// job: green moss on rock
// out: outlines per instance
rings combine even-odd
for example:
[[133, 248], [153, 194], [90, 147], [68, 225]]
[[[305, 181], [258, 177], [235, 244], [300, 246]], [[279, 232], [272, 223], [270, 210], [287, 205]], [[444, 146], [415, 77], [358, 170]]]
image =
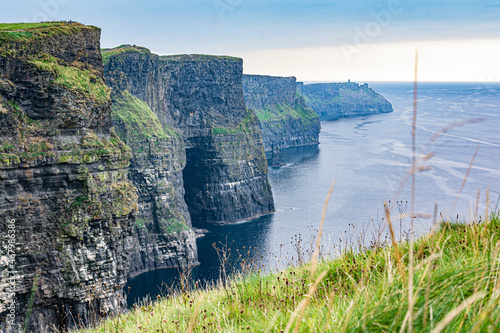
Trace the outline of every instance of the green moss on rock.
[[83, 29], [99, 29], [92, 26], [86, 26], [82, 24], [74, 22], [70, 23], [66, 22], [46, 22], [42, 23], [0, 23], [0, 42], [5, 43], [24, 43], [36, 40], [44, 39], [58, 35], [68, 35], [79, 31]]
[[87, 172], [82, 177], [85, 185], [83, 193], [73, 199], [69, 199], [61, 206], [66, 207], [59, 213], [58, 220], [63, 235], [71, 237], [81, 238], [83, 231], [87, 228], [90, 221], [97, 220], [108, 220], [125, 216], [136, 210], [138, 201], [137, 190], [130, 181], [121, 181], [110, 183], [107, 181], [102, 181], [98, 175]]
[[242, 122], [238, 126], [234, 128], [226, 127], [215, 127], [210, 130], [213, 135], [223, 135], [232, 134], [245, 133], [249, 133], [253, 130], [253, 126], [256, 122], [256, 114], [253, 110], [246, 108], [246, 115]]
[[156, 114], [154, 114], [148, 105], [143, 101], [131, 95], [128, 91], [124, 91], [113, 101], [112, 108], [112, 113], [113, 121], [116, 125], [115, 128], [118, 134], [122, 139], [127, 140], [134, 139], [169, 138], [174, 135], [179, 136], [172, 128], [164, 128], [161, 124]]
[[273, 106], [267, 106], [262, 109], [255, 110], [257, 116], [262, 123], [267, 123], [286, 120], [287, 118], [291, 118], [301, 120], [307, 129], [307, 127], [316, 123], [318, 119], [317, 114], [311, 109], [307, 107], [301, 105], [281, 104], [277, 104]]
[[106, 85], [100, 72], [93, 69], [88, 69], [86, 65], [76, 61], [69, 64], [55, 57], [45, 53], [43, 53], [33, 58], [28, 62], [40, 70], [53, 73], [57, 78], [52, 82], [75, 92], [80, 93], [98, 103], [102, 104], [108, 102], [110, 99], [110, 88]]
[[175, 218], [165, 221], [161, 221], [161, 227], [165, 233], [169, 234], [182, 232], [183, 231], [189, 231], [190, 229], [186, 224], [179, 220]]
[[24, 163], [29, 163], [41, 158], [50, 158], [55, 157], [54, 145], [50, 142], [48, 138], [44, 136], [45, 132], [42, 128], [40, 122], [29, 117], [19, 105], [16, 101], [7, 100], [2, 98], [0, 104], [5, 110], [12, 122], [13, 132], [13, 137], [9, 138], [4, 138], [0, 143], [0, 168], [4, 167], [9, 168]]

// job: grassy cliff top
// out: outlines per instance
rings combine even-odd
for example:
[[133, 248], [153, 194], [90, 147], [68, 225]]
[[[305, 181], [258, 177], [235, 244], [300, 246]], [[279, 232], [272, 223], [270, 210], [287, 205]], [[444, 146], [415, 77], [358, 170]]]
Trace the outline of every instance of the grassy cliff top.
[[85, 29], [94, 30], [99, 30], [99, 28], [92, 26], [88, 26], [75, 22], [48, 22], [44, 23], [0, 23], [0, 42], [5, 43], [19, 43], [35, 40], [43, 39], [57, 35], [65, 35]]
[[[203, 290], [188, 287], [153, 304], [149, 302], [120, 317], [113, 318], [85, 332], [107, 332], [111, 329], [123, 332], [135, 332], [138, 326], [144, 331], [195, 332], [406, 332], [410, 326], [414, 332], [498, 332], [500, 328], [500, 298], [499, 287], [500, 265], [500, 220], [497, 212], [491, 219], [469, 223], [443, 222], [433, 231], [414, 242], [405, 241], [397, 242], [373, 240], [369, 248], [353, 243], [333, 260], [324, 260], [316, 265], [308, 263], [271, 274], [262, 274], [259, 259], [254, 267], [250, 266], [253, 259], [247, 259], [250, 274], [221, 279], [224, 283]], [[227, 247], [216, 250], [227, 255]]]
[[160, 59], [165, 60], [183, 60], [190, 59], [198, 61], [222, 60], [226, 60], [242, 62], [243, 60], [240, 58], [231, 56], [217, 55], [194, 54], [193, 54], [180, 54], [176, 55], [168, 55], [160, 56]]
[[244, 78], [253, 79], [262, 79], [260, 78], [273, 79], [279, 80], [286, 79], [291, 79], [296, 80], [296, 77], [294, 76], [283, 77], [283, 76], [264, 75], [257, 74], [244, 74], [243, 76]]
[[[198, 54], [178, 54], [176, 55], [167, 55], [159, 56], [160, 60], [171, 61], [183, 61], [187, 60], [204, 61], [216, 60], [223, 61], [225, 60], [242, 62], [243, 60], [241, 58], [229, 56], [225, 56]], [[114, 48], [104, 48], [100, 50], [102, 55], [104, 66], [109, 62], [110, 58], [122, 54], [135, 52], [143, 54], [152, 54], [150, 50], [144, 47], [133, 45], [124, 44]]]
[[[100, 29], [93, 26], [88, 26], [75, 22], [64, 22], [27, 23], [0, 23], [0, 56], [17, 60], [31, 66], [41, 72], [47, 72], [52, 74], [49, 84], [57, 85], [68, 89], [84, 98], [88, 98], [100, 104], [109, 103], [110, 90], [106, 85], [103, 77], [99, 54], [89, 49], [88, 45], [93, 42], [95, 47], [99, 43], [97, 36]], [[85, 41], [88, 47], [83, 47], [74, 42], [78, 40]], [[95, 32], [88, 37], [88, 32]]]
[[142, 47], [134, 45], [129, 45], [125, 44], [114, 48], [107, 48], [101, 49], [101, 53], [103, 61], [104, 66], [105, 65], [109, 62], [110, 58], [118, 55], [128, 53], [135, 52], [143, 54], [151, 54], [150, 50], [144, 47]]

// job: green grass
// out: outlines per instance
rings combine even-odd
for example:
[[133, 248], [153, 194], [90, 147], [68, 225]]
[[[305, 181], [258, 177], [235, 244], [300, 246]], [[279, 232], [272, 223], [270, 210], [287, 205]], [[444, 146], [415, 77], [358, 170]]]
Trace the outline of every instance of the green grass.
[[[226, 283], [204, 290], [186, 289], [152, 304], [145, 304], [124, 315], [109, 319], [96, 328], [89, 329], [85, 332], [337, 332], [407, 332], [410, 325], [415, 332], [498, 332], [500, 327], [500, 220], [497, 213], [490, 220], [471, 224], [444, 222], [433, 232], [414, 243], [414, 261], [409, 262], [410, 243], [376, 246], [359, 252], [347, 249], [338, 259], [320, 262], [315, 270], [311, 264], [293, 267], [281, 272], [263, 275], [258, 270], [249, 275], [233, 277]], [[410, 280], [410, 265], [413, 272]]]
[[[78, 23], [54, 22], [49, 22], [45, 23], [0, 23], [0, 43], [23, 43], [48, 38], [57, 35], [67, 35], [83, 29], [99, 29], [92, 26], [88, 26]], [[4, 50], [0, 50], [0, 55]]]
[[108, 102], [110, 97], [110, 90], [105, 83], [99, 71], [85, 68], [84, 64], [76, 62], [69, 64], [63, 63], [63, 61], [46, 53], [43, 53], [29, 61], [33, 66], [41, 70], [53, 73], [57, 78], [52, 82], [75, 92], [80, 93], [98, 103], [102, 104]]
[[52, 83], [62, 86], [93, 100], [93, 101], [101, 104], [109, 102], [110, 90], [106, 85], [102, 73], [97, 70], [92, 69], [86, 64], [78, 62], [67, 63], [61, 59], [45, 53], [34, 54], [30, 51], [40, 52], [34, 47], [39, 44], [37, 41], [57, 36], [74, 34], [83, 30], [97, 30], [98, 28], [91, 26], [86, 26], [79, 23], [53, 22], [45, 23], [8, 23], [0, 24], [0, 56], [7, 57], [18, 57], [40, 70], [53, 73], [55, 77]]
[[64, 23], [60, 22], [50, 22], [46, 23], [0, 23], [0, 31], [24, 30], [34, 29], [41, 28], [59, 26], [64, 25]]
[[297, 106], [293, 106], [289, 104], [278, 104], [271, 107], [268, 106], [263, 109], [256, 110], [256, 114], [260, 121], [263, 123], [286, 120], [288, 118], [298, 119], [302, 121], [305, 126], [307, 126], [313, 123], [318, 120], [317, 114], [311, 109], [307, 107]]
[[[108, 64], [111, 58], [127, 53], [137, 52], [141, 54], [151, 54], [150, 50], [146, 48], [137, 46], [133, 46], [124, 44], [114, 48], [109, 48], [101, 49], [102, 56], [104, 65]], [[208, 55], [198, 54], [178, 54], [176, 55], [166, 55], [158, 57], [162, 60], [169, 61], [175, 61], [184, 60], [187, 58], [191, 58], [197, 61], [207, 61], [214, 60], [223, 61], [221, 60], [230, 61], [242, 61], [242, 59], [237, 57], [227, 56]]]
[[186, 224], [179, 220], [175, 218], [173, 218], [167, 221], [162, 221], [162, 229], [164, 229], [164, 232], [171, 234], [174, 233], [178, 233], [182, 231], [189, 231], [190, 229]]
[[235, 127], [215, 127], [210, 130], [213, 135], [225, 135], [229, 134], [248, 133], [252, 132], [252, 125], [254, 125], [256, 121], [256, 115], [254, 111], [247, 108], [245, 117], [239, 125]]
[[233, 134], [239, 133], [239, 131], [235, 129], [220, 127], [216, 127], [211, 129], [212, 134], [216, 135]]
[[126, 53], [137, 52], [141, 54], [151, 54], [151, 52], [147, 49], [143, 47], [124, 45], [122, 45], [112, 49], [102, 49], [101, 51], [103, 62], [104, 65], [108, 64], [111, 58]]
[[229, 56], [225, 56], [199, 54], [179, 54], [177, 55], [170, 55], [160, 56], [160, 59], [165, 60], [176, 60], [181, 58], [190, 57], [194, 58], [196, 60], [200, 61], [221, 60], [238, 61], [242, 61], [242, 59], [237, 57]]
[[125, 91], [112, 103], [112, 116], [116, 125], [115, 128], [121, 138], [125, 140], [134, 139], [145, 139], [158, 138], [162, 139], [171, 137], [178, 134], [171, 128], [164, 128], [156, 115], [145, 102], [132, 95], [127, 91]]
[[137, 217], [134, 226], [135, 227], [138, 229], [142, 229], [146, 225], [147, 221], [141, 218]]

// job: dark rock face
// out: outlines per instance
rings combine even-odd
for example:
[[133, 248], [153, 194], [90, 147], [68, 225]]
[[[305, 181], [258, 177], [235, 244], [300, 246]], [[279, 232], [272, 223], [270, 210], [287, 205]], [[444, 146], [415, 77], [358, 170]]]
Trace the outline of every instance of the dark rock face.
[[320, 121], [315, 112], [308, 107], [302, 97], [297, 92], [295, 77], [278, 77], [254, 75], [243, 75], [243, 83], [244, 97], [247, 106], [256, 112], [258, 118], [263, 132], [263, 137], [266, 151], [271, 151], [276, 149], [309, 145], [315, 145], [319, 144]]
[[274, 207], [271, 190], [267, 178], [267, 161], [265, 156], [261, 133], [257, 118], [253, 112], [248, 109], [247, 114], [239, 126], [227, 128], [213, 128], [211, 134], [194, 137], [190, 140], [192, 148], [187, 149], [187, 166], [184, 172], [184, 178], [186, 189], [186, 199], [193, 219], [216, 223], [227, 223], [256, 217], [274, 211]]
[[[17, 37], [19, 33], [0, 31], [0, 159], [0, 318], [3, 332], [16, 331], [21, 327], [27, 313], [31, 313], [28, 332], [49, 332], [52, 327], [69, 328], [92, 321], [93, 316], [118, 310], [125, 304], [122, 287], [126, 281], [128, 268], [127, 259], [132, 250], [132, 228], [137, 208], [137, 190], [127, 178], [130, 150], [111, 129], [109, 89], [104, 82], [99, 45], [100, 29], [76, 24], [61, 24], [53, 27], [34, 29], [37, 34], [43, 29], [36, 39]], [[11, 249], [8, 245], [9, 230], [14, 230], [15, 240]], [[10, 293], [10, 287], [14, 287], [16, 293]]]
[[126, 47], [105, 53], [105, 74], [110, 85], [122, 90], [128, 89], [132, 95], [146, 102], [157, 116], [161, 124], [180, 131], [186, 145], [186, 167], [183, 172], [185, 197], [192, 219], [220, 223], [224, 223], [251, 218], [274, 211], [274, 205], [267, 177], [267, 167], [258, 120], [252, 111], [246, 109], [242, 89], [242, 60], [237, 58], [199, 55], [189, 55], [162, 57], [152, 54], [144, 48]]
[[146, 103], [131, 95], [127, 90], [123, 91], [115, 90], [113, 94], [112, 118], [117, 132], [132, 150], [132, 157], [128, 176], [138, 191], [139, 198], [137, 219], [134, 228], [134, 251], [129, 258], [130, 267], [129, 276], [134, 276], [147, 271], [170, 267], [184, 266], [197, 263], [197, 253], [195, 235], [191, 227], [191, 220], [184, 198], [184, 187], [182, 175], [186, 162], [184, 142], [179, 134], [169, 127], [164, 128]]
[[392, 105], [382, 96], [374, 91], [366, 84], [362, 85], [352, 82], [346, 83], [335, 83], [307, 84], [297, 83], [298, 90], [304, 97], [308, 106], [314, 110], [319, 116], [321, 120], [331, 120], [343, 117], [347, 117], [381, 113], [388, 113], [393, 111]]

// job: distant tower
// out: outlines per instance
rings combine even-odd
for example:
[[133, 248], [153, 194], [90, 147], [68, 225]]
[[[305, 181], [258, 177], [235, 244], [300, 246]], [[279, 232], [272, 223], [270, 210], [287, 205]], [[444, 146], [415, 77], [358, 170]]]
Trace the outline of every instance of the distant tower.
[[352, 82], [350, 81], [352, 80], [348, 79], [348, 83]]

